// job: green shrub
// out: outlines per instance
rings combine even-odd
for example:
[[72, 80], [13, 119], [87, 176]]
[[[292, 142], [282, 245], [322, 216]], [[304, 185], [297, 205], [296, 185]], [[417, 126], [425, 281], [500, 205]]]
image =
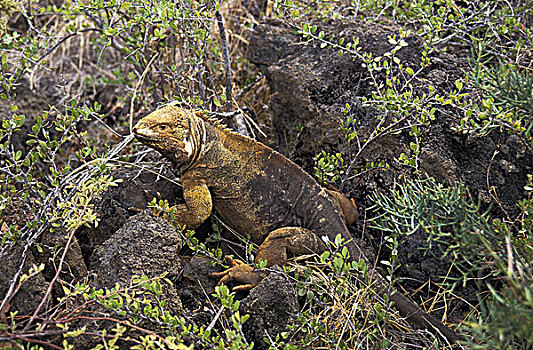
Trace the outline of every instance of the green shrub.
[[[456, 270], [443, 278], [441, 282], [449, 292], [469, 281], [477, 283], [480, 289], [489, 291], [487, 298], [477, 296], [480, 307], [469, 319], [467, 326], [476, 341], [469, 344], [472, 348], [495, 349], [529, 349], [533, 344], [531, 329], [533, 322], [533, 238], [529, 214], [525, 213], [514, 222], [507, 222], [497, 219], [491, 219], [488, 211], [481, 210], [479, 202], [473, 199], [463, 184], [451, 184], [447, 186], [437, 183], [431, 179], [423, 180], [406, 180], [396, 184], [392, 192], [385, 194], [374, 194], [371, 198], [375, 205], [369, 209], [377, 214], [369, 221], [372, 227], [386, 235], [385, 241], [394, 249], [406, 237], [418, 231], [425, 231], [428, 236], [428, 245], [419, 249], [426, 249], [428, 253], [440, 250], [439, 257], [446, 260]], [[533, 203], [531, 196], [521, 204], [530, 207]], [[479, 278], [479, 271], [483, 271], [483, 279]]]

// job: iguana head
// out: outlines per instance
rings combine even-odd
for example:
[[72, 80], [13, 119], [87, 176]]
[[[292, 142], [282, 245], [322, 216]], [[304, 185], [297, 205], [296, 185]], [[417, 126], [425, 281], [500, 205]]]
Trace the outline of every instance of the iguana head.
[[179, 166], [189, 167], [194, 162], [198, 159], [201, 148], [202, 136], [202, 121], [196, 117], [194, 111], [182, 109], [173, 105], [169, 105], [153, 112], [140, 120], [133, 128], [133, 132], [137, 139], [148, 146], [158, 151], [164, 156], [175, 162]]

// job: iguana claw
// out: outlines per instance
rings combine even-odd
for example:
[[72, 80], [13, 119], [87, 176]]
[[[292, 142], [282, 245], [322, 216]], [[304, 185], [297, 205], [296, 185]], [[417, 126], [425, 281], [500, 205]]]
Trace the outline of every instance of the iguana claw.
[[224, 284], [231, 281], [235, 281], [243, 283], [243, 284], [235, 287], [231, 290], [236, 291], [249, 290], [257, 286], [262, 279], [261, 274], [252, 267], [237, 259], [234, 259], [228, 256], [226, 260], [231, 266], [230, 268], [224, 271], [210, 274], [210, 277], [217, 278], [221, 278], [217, 284], [217, 286]]

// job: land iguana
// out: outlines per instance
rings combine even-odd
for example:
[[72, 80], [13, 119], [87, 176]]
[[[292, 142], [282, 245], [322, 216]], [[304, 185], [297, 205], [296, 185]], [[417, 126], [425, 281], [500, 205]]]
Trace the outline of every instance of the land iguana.
[[[141, 119], [132, 130], [139, 141], [156, 150], [171, 161], [180, 174], [185, 204], [178, 204], [173, 208], [180, 223], [191, 229], [196, 228], [208, 218], [214, 208], [223, 221], [236, 231], [249, 236], [254, 243], [259, 244], [256, 261], [265, 260], [269, 266], [286, 264], [288, 254], [302, 255], [326, 250], [325, 240], [333, 241], [339, 233], [345, 241], [352, 260], [358, 261], [362, 259], [372, 267], [350, 235], [345, 222], [351, 222], [357, 218], [357, 212], [344, 195], [323, 188], [306, 172], [284, 156], [261, 143], [232, 131], [219, 122], [203, 113], [168, 105]], [[391, 289], [382, 276], [376, 273], [373, 284], [381, 295], [387, 294], [401, 314], [415, 327], [434, 329], [451, 342], [461, 339], [456, 333], [433, 316], [426, 313], [405, 296]], [[234, 280], [244, 284], [237, 289], [251, 289], [261, 281], [261, 275], [249, 265], [230, 258], [231, 268], [213, 276], [221, 277], [219, 284]]]

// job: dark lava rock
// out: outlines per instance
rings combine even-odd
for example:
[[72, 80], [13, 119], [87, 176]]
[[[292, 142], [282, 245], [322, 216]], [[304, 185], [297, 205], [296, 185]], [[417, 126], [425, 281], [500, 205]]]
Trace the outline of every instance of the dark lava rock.
[[[299, 313], [299, 307], [296, 293], [292, 284], [279, 267], [273, 267], [270, 272], [258, 285], [249, 292], [239, 292], [235, 295], [240, 301], [239, 313], [243, 317], [246, 313], [251, 317], [243, 324], [243, 331], [247, 342], [254, 342], [257, 349], [267, 349], [269, 345], [263, 340], [268, 337], [275, 338], [279, 333], [287, 330], [287, 326], [293, 322]], [[208, 294], [212, 294], [219, 279], [210, 278], [208, 273], [221, 271], [221, 267], [213, 267], [211, 259], [200, 257], [193, 257], [185, 267], [183, 273], [183, 277], [178, 289], [188, 315], [197, 324], [208, 325], [216, 316], [217, 309], [210, 300]], [[227, 287], [232, 288], [233, 282]]]
[[[175, 177], [167, 171], [163, 171], [162, 176], [136, 168], [120, 168], [112, 173], [113, 178], [122, 180], [117, 187], [110, 187], [99, 199], [95, 201], [95, 212], [98, 213], [99, 222], [97, 227], [81, 227], [76, 233], [79, 242], [86, 262], [89, 263], [89, 258], [95, 248], [111, 237], [114, 233], [122, 227], [130, 217], [147, 208], [147, 204], [154, 198], [160, 197], [164, 199], [168, 199], [171, 203], [172, 199], [181, 198], [181, 192], [180, 187], [165, 178], [173, 179]], [[88, 268], [93, 268], [89, 264]]]
[[[179, 253], [182, 246], [181, 238], [172, 225], [163, 219], [155, 216], [150, 210], [146, 210], [129, 219], [123, 227], [97, 248], [91, 258], [91, 266], [96, 275], [95, 285], [109, 288], [114, 287], [117, 282], [123, 285], [129, 285], [133, 276], [145, 275], [150, 278], [159, 276], [163, 273], [167, 273], [166, 277], [173, 281], [181, 272], [181, 260]], [[181, 310], [181, 302], [175, 290], [167, 286], [163, 291], [162, 298], [166, 300], [167, 308], [174, 314], [178, 314]]]
[[[309, 171], [313, 169], [315, 156], [323, 150], [330, 152], [347, 152], [343, 134], [339, 129], [340, 122], [346, 118], [341, 110], [347, 102], [351, 105], [350, 115], [357, 120], [357, 131], [362, 138], [374, 129], [378, 116], [384, 113], [373, 106], [362, 106], [362, 97], [372, 100], [372, 86], [367, 68], [363, 67], [361, 59], [346, 53], [339, 58], [337, 49], [320, 49], [318, 44], [306, 44], [299, 35], [283, 23], [274, 21], [256, 26], [249, 36], [249, 49], [248, 58], [262, 69], [266, 76], [271, 90], [271, 108], [273, 115], [273, 124], [278, 133], [278, 149]], [[460, 134], [453, 129], [463, 112], [442, 105], [436, 113], [436, 119], [420, 134], [421, 153], [419, 157], [419, 169], [441, 181], [460, 181], [465, 182], [475, 196], [479, 194], [489, 200], [487, 177], [488, 172], [489, 186], [494, 186], [505, 211], [511, 215], [517, 212], [516, 202], [523, 197], [527, 174], [533, 171], [533, 153], [517, 136], [495, 131], [484, 137], [474, 137]], [[409, 144], [414, 139], [405, 133], [398, 135], [389, 135], [370, 144], [358, 156], [356, 168], [363, 169], [368, 162], [386, 161], [395, 169], [393, 174], [377, 171], [372, 173], [361, 182], [354, 193], [361, 207], [365, 209], [367, 195], [374, 190], [390, 190], [397, 173], [406, 173], [406, 168], [393, 160], [403, 153], [409, 153]], [[326, 35], [335, 34], [336, 41], [343, 37], [347, 42], [358, 37], [361, 52], [371, 52], [373, 57], [381, 56], [395, 46], [389, 42], [389, 36], [399, 38], [400, 26], [372, 23], [359, 19], [344, 18], [320, 23], [318, 31], [324, 31]], [[411, 83], [416, 94], [427, 93], [429, 85], [444, 95], [454, 90], [455, 81], [464, 76], [463, 69], [468, 67], [467, 57], [436, 50], [427, 54], [431, 64], [418, 73]], [[411, 34], [406, 40], [407, 46], [398, 51], [396, 55], [405, 67], [411, 67], [415, 72], [419, 69], [425, 42], [417, 35]], [[348, 191], [355, 187], [355, 183], [347, 183], [341, 190]], [[378, 73], [377, 79], [385, 78]]]
[[[356, 129], [362, 138], [373, 130], [382, 111], [371, 105], [363, 105], [363, 97], [371, 101], [373, 88], [368, 71], [357, 56], [345, 53], [339, 58], [337, 49], [321, 49], [319, 43], [307, 43], [286, 24], [276, 21], [257, 25], [249, 36], [249, 60], [259, 66], [267, 78], [271, 95], [272, 122], [278, 134], [277, 148], [309, 172], [313, 172], [314, 158], [320, 151], [354, 153], [349, 149], [339, 128], [340, 123], [346, 118], [342, 110], [346, 103], [351, 104], [349, 115], [357, 120]], [[447, 106], [440, 106], [431, 124], [423, 129], [419, 139], [421, 150], [419, 157], [419, 169], [440, 182], [461, 182], [467, 185], [474, 197], [480, 196], [488, 209], [488, 204], [496, 202], [493, 196], [495, 192], [502, 207], [492, 206], [493, 215], [503, 217], [508, 214], [512, 217], [518, 212], [517, 201], [523, 198], [527, 175], [533, 173], [533, 153], [519, 137], [495, 130], [485, 136], [474, 136], [457, 133], [454, 128], [463, 112]], [[391, 165], [392, 171], [374, 171], [343, 185], [342, 191], [352, 193], [365, 218], [365, 209], [372, 205], [368, 198], [375, 191], [386, 192], [391, 191], [400, 173], [411, 177], [410, 169], [394, 161], [402, 153], [409, 153], [409, 145], [414, 139], [406, 133], [385, 136], [368, 145], [355, 161], [355, 169], [364, 170], [367, 163], [384, 161]], [[360, 19], [343, 18], [317, 23], [318, 30], [326, 33], [325, 38], [334, 33], [336, 42], [342, 37], [347, 42], [358, 37], [361, 52], [371, 52], [374, 58], [394, 48], [388, 37], [399, 38], [400, 26], [370, 23]], [[402, 268], [399, 272], [408, 290], [416, 290], [428, 280], [438, 281], [449, 272], [449, 262], [430, 257], [419, 250], [420, 245], [428, 244], [424, 232], [417, 232], [405, 239], [400, 256]], [[435, 50], [427, 54], [431, 64], [420, 71], [412, 81], [414, 94], [422, 95], [431, 86], [442, 96], [454, 90], [455, 81], [464, 76], [463, 69], [468, 67], [467, 55], [462, 56]], [[416, 72], [420, 66], [424, 42], [419, 36], [411, 34], [406, 40], [408, 44], [396, 54], [405, 67], [410, 67]], [[368, 230], [381, 257], [387, 259], [388, 250], [380, 247], [383, 233]], [[378, 73], [376, 78], [384, 83], [384, 77]], [[476, 294], [465, 290], [467, 298]]]
[[200, 296], [210, 293], [214, 290], [219, 279], [209, 277], [210, 273], [221, 271], [221, 267], [213, 267], [213, 260], [203, 257], [195, 256], [184, 266], [181, 284], [181, 288], [190, 290], [190, 293], [194, 293]]
[[[91, 274], [94, 279], [92, 283], [95, 287], [109, 289], [117, 287], [127, 287], [131, 285], [133, 277], [143, 275], [149, 278], [156, 278], [165, 273], [168, 280], [159, 280], [162, 288], [160, 296], [148, 294], [135, 296], [142, 298], [146, 297], [155, 303], [162, 300], [166, 302], [161, 311], [167, 312], [174, 316], [180, 316], [183, 312], [181, 301], [173, 285], [166, 282], [176, 280], [181, 272], [181, 258], [179, 254], [183, 244], [181, 237], [171, 224], [165, 220], [154, 215], [151, 210], [144, 210], [136, 215], [129, 217], [121, 228], [98, 246], [90, 258]], [[128, 349], [138, 342], [131, 339], [138, 339], [147, 335], [146, 330], [160, 333], [165, 331], [165, 326], [158, 320], [147, 317], [141, 317], [136, 327], [127, 327], [126, 333], [115, 345], [120, 349]], [[93, 348], [103, 339], [94, 332], [90, 331], [71, 340], [75, 349]], [[116, 322], [108, 320], [103, 320], [96, 323], [86, 320], [81, 320], [74, 325], [79, 328], [86, 327], [90, 330], [94, 328], [101, 329], [110, 329], [116, 326]], [[101, 305], [96, 303], [89, 306], [87, 310], [97, 315], [104, 313], [111, 314], [111, 318], [122, 320], [128, 320], [128, 314], [123, 315], [117, 314]]]
[[239, 310], [241, 315], [249, 314], [251, 318], [243, 324], [243, 331], [248, 341], [254, 341], [258, 349], [267, 349], [268, 345], [263, 339], [268, 337], [275, 339], [276, 335], [287, 330], [287, 326], [294, 322], [299, 312], [299, 307], [296, 293], [292, 284], [284, 273], [277, 266], [270, 274], [261, 281], [259, 285], [250, 292], [249, 296], [241, 301]]
[[[44, 273], [46, 279], [51, 280], [56, 272], [54, 267], [58, 266], [62, 255], [68, 240], [68, 234], [61, 226], [52, 232], [48, 231], [44, 232], [40, 240], [40, 245], [42, 249], [42, 254], [34, 250], [34, 254], [38, 261], [46, 265]], [[63, 262], [63, 267], [60, 276], [62, 280], [70, 283], [81, 280], [87, 276], [87, 268], [81, 252], [80, 246], [75, 236], [72, 238]], [[53, 258], [54, 264], [50, 263]]]
[[[249, 57], [250, 61], [260, 66], [266, 75], [272, 94], [271, 107], [273, 114], [273, 124], [279, 133], [279, 148], [285, 155], [295, 147], [294, 156], [305, 165], [321, 150], [331, 151], [344, 139], [338, 128], [343, 116], [341, 110], [348, 102], [356, 109], [363, 96], [370, 97], [373, 88], [369, 83], [368, 70], [361, 65], [361, 60], [346, 54], [339, 58], [335, 49], [321, 49], [317, 46], [303, 44], [299, 35], [293, 33], [292, 29], [278, 22], [258, 25], [250, 36]], [[342, 37], [348, 42], [358, 37], [361, 52], [372, 52], [374, 56], [379, 56], [395, 47], [388, 42], [388, 36], [398, 36], [398, 28], [391, 25], [378, 25], [359, 20], [347, 20], [323, 23], [318, 30], [322, 30], [329, 34], [335, 34], [337, 40]], [[415, 71], [419, 67], [423, 42], [419, 37], [413, 35], [406, 39], [409, 45], [397, 53], [397, 57], [407, 66], [412, 67]], [[361, 107], [357, 114], [358, 119], [372, 121], [378, 112]], [[457, 64], [453, 59], [448, 63], [453, 65], [455, 71]], [[297, 125], [302, 125], [302, 130], [298, 130]]]
[[[31, 316], [42, 300], [45, 296], [48, 284], [40, 271], [30, 278], [25, 280], [22, 284], [20, 288], [8, 303], [9, 307], [4, 309], [5, 312], [18, 312], [18, 316]], [[0, 274], [0, 302], [3, 301], [9, 289], [11, 282], [14, 278], [18, 270], [23, 254], [23, 248], [19, 246], [15, 246], [7, 255], [2, 258], [2, 271]], [[19, 278], [24, 274], [28, 275], [31, 268], [36, 265], [36, 261], [33, 256], [31, 250], [26, 250], [26, 258], [21, 270]], [[42, 310], [47, 310], [47, 304], [45, 303]], [[19, 285], [19, 281], [15, 286]]]

